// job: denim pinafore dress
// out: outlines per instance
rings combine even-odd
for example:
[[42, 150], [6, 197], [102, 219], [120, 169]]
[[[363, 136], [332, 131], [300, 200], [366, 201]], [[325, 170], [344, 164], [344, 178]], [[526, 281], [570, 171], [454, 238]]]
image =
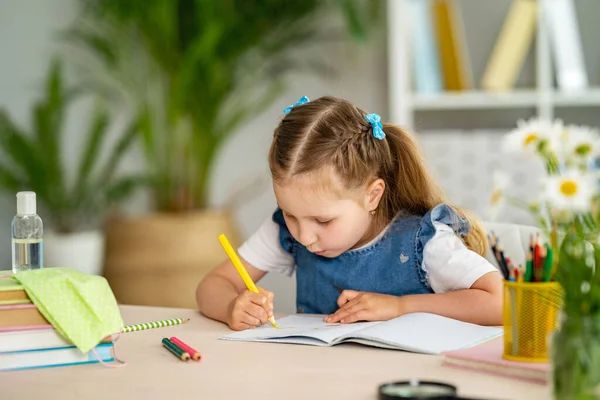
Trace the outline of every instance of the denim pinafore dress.
[[292, 255], [296, 265], [297, 295], [296, 304], [298, 313], [331, 314], [338, 309], [337, 300], [340, 294], [339, 290], [349, 289], [360, 291], [400, 296], [412, 294], [434, 293], [427, 279], [427, 272], [423, 267], [423, 252], [426, 244], [435, 234], [434, 222], [441, 222], [451, 227], [458, 236], [465, 236], [470, 230], [469, 220], [463, 219], [450, 205], [438, 204], [423, 216], [400, 216], [394, 219], [382, 237], [366, 247], [348, 251], [334, 258], [328, 258], [311, 253], [306, 247], [294, 239], [287, 227], [281, 210], [277, 210], [273, 215], [273, 219], [279, 227], [279, 240], [283, 249]]

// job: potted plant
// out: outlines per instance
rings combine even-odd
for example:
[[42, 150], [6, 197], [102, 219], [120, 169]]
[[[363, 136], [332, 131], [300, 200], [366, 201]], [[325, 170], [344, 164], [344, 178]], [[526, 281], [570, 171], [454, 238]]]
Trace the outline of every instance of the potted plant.
[[552, 367], [553, 399], [589, 399], [598, 398], [600, 391], [600, 201], [598, 161], [600, 154], [600, 132], [587, 126], [564, 125], [561, 120], [549, 121], [535, 119], [527, 122], [520, 122], [518, 127], [507, 135], [504, 142], [508, 150], [538, 159], [545, 168], [546, 175], [542, 177], [540, 196], [532, 201], [524, 201], [508, 193], [509, 181], [505, 179], [503, 187], [496, 187], [492, 199], [496, 205], [505, 202], [525, 209], [531, 212], [549, 240], [552, 251], [556, 255], [550, 280], [556, 280], [560, 285], [562, 292], [560, 327], [551, 337], [550, 358]]
[[79, 95], [65, 87], [60, 59], [55, 59], [48, 70], [43, 96], [32, 108], [32, 126], [31, 133], [13, 123], [6, 110], [0, 108], [0, 168], [0, 189], [13, 195], [22, 190], [36, 191], [41, 216], [45, 223], [44, 242], [45, 266], [69, 266], [91, 274], [101, 274], [104, 237], [101, 228], [101, 221], [110, 207], [124, 200], [145, 178], [133, 175], [117, 177], [116, 173], [122, 156], [129, 150], [137, 135], [137, 123], [129, 125], [112, 148], [108, 149], [110, 156], [102, 162], [99, 153], [107, 148], [105, 141], [111, 120], [107, 111], [98, 104], [89, 124], [84, 146], [72, 180], [62, 154], [66, 144], [63, 134], [68, 108]]
[[220, 148], [242, 123], [259, 114], [281, 93], [286, 72], [319, 64], [297, 51], [304, 46], [335, 37], [339, 40], [339, 29], [323, 29], [331, 19], [330, 10], [341, 9], [354, 37], [364, 37], [366, 22], [376, 15], [378, 1], [361, 8], [354, 2], [259, 0], [254, 1], [144, 0], [85, 0], [81, 17], [69, 31], [68, 36], [82, 53], [85, 85], [122, 101], [128, 111], [140, 117], [142, 141], [148, 170], [153, 182], [152, 193], [154, 212], [143, 218], [114, 220], [109, 229], [106, 262], [106, 276], [120, 301], [128, 303], [195, 307], [194, 288], [204, 274], [222, 260], [223, 254], [216, 239], [219, 233], [225, 233], [235, 246], [240, 240], [232, 220], [230, 210], [209, 208], [207, 203], [212, 167]]

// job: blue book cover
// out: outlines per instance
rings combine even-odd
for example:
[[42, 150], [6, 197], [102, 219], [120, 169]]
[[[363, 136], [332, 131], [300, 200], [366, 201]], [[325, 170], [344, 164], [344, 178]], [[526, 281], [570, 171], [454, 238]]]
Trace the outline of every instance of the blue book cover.
[[[83, 353], [74, 346], [7, 352], [0, 353], [0, 371], [22, 370], [38, 368], [46, 368], [64, 366], [98, 363], [98, 359], [93, 352]], [[113, 348], [113, 343], [103, 343], [95, 346], [95, 351], [100, 360], [104, 362], [109, 362], [114, 361]]]
[[410, 0], [412, 43], [412, 61], [413, 65], [415, 90], [420, 94], [436, 94], [442, 92], [444, 86], [438, 53], [438, 48], [432, 20], [431, 5], [430, 0]]

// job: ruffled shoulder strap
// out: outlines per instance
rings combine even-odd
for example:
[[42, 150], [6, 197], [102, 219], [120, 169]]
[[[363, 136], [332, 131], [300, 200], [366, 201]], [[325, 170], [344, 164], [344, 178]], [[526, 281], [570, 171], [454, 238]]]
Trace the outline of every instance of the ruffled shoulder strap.
[[417, 254], [419, 258], [419, 264], [422, 264], [423, 258], [423, 251], [426, 244], [437, 233], [433, 222], [440, 222], [450, 227], [458, 237], [463, 237], [467, 235], [471, 228], [469, 221], [458, 214], [456, 210], [447, 204], [442, 203], [434, 207], [423, 216], [420, 222], [420, 227], [417, 239], [418, 250]]

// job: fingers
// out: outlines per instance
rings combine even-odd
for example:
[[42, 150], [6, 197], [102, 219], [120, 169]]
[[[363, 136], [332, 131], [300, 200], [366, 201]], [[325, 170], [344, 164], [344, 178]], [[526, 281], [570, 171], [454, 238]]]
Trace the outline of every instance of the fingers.
[[355, 312], [354, 312], [342, 317], [340, 320], [341, 323], [346, 324], [353, 323], [359, 321], [365, 321], [369, 319], [367, 310], [363, 309], [360, 310]]
[[364, 308], [364, 305], [362, 301], [362, 297], [358, 297], [354, 299], [343, 305], [335, 312], [331, 316], [326, 317], [325, 322], [331, 323], [334, 322], [339, 322], [348, 315], [359, 310]]
[[268, 318], [267, 312], [261, 307], [255, 304], [248, 304], [244, 309], [245, 313], [250, 316], [251, 320], [243, 320], [248, 323], [256, 326], [261, 325], [267, 322]]
[[232, 313], [230, 327], [235, 330], [239, 330], [257, 327], [267, 322], [268, 319], [267, 314], [263, 308], [257, 305], [250, 303], [242, 306], [234, 307]]
[[265, 296], [267, 299], [267, 304], [268, 304], [271, 311], [273, 310], [274, 306], [273, 307], [274, 299], [274, 293], [268, 290], [261, 287], [257, 287], [261, 295]]
[[241, 323], [246, 324], [253, 328], [262, 325], [259, 319], [255, 317], [248, 313], [244, 313], [243, 315], [242, 313], [241, 319], [237, 322]]
[[255, 305], [262, 307], [268, 316], [274, 315], [273, 314], [273, 312], [272, 303], [270, 303], [268, 297], [267, 297], [261, 293], [257, 294], [258, 293], [250, 293], [246, 296], [248, 296], [249, 302], [250, 302]]
[[232, 330], [239, 331], [256, 328], [256, 326], [251, 325], [241, 322], [236, 322], [238, 323], [230, 324], [230, 327]]
[[337, 300], [337, 303], [339, 307], [341, 307], [349, 301], [353, 300], [355, 298], [361, 294], [362, 293], [357, 291], [351, 290], [343, 290]]
[[344, 323], [348, 316], [359, 311], [363, 309], [363, 307], [360, 303], [346, 308], [340, 308], [333, 314], [326, 319], [326, 322], [331, 323], [339, 322]]
[[362, 295], [347, 303], [326, 319], [326, 322], [332, 323], [337, 322], [344, 323], [350, 323], [355, 322], [359, 320], [366, 320], [368, 316], [369, 312], [369, 305], [368, 301], [364, 301], [364, 297]]
[[272, 306], [268, 303], [272, 303], [273, 295], [271, 292], [265, 293], [254, 293], [249, 291], [245, 291], [240, 294], [233, 302], [232, 306], [230, 306], [230, 314], [228, 321], [231, 328], [235, 330], [240, 330], [252, 328], [259, 326], [267, 322], [269, 317], [273, 315]]
[[325, 318], [325, 321], [329, 323], [339, 322], [343, 323], [347, 323], [348, 317], [353, 314], [365, 309], [369, 294], [352, 290], [344, 290], [338, 298], [338, 304], [340, 308], [333, 314]]
[[339, 310], [334, 313], [326, 317], [325, 317], [324, 321], [327, 323], [333, 323], [340, 322], [341, 316], [342, 318], [342, 314]]

